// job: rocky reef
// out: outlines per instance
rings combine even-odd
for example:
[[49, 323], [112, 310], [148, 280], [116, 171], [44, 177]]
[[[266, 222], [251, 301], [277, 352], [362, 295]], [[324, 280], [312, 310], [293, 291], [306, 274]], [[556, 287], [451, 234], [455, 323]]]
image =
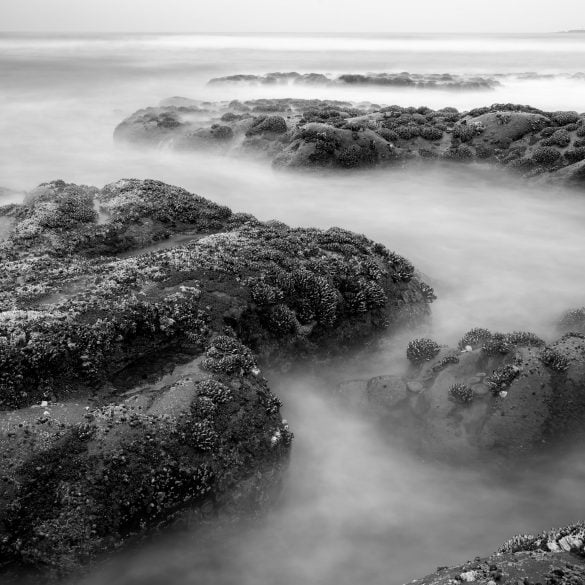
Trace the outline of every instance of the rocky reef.
[[436, 89], [451, 90], [490, 90], [501, 84], [494, 76], [444, 74], [413, 74], [408, 72], [392, 73], [385, 72], [361, 74], [350, 73], [334, 76], [320, 73], [274, 72], [262, 75], [252, 74], [239, 74], [215, 78], [209, 81], [209, 85], [227, 84], [273, 85], [284, 84], [319, 85], [345, 85], [385, 86], [393, 88]]
[[578, 332], [569, 332], [548, 345], [534, 334], [526, 332], [494, 333], [477, 327], [465, 334], [456, 348], [449, 348], [426, 338], [411, 340], [405, 352], [411, 366], [405, 375], [385, 375], [366, 380], [355, 380], [342, 383], [337, 390], [341, 398], [375, 417], [389, 433], [408, 437], [409, 444], [424, 456], [471, 462], [518, 461], [529, 456], [543, 454], [543, 446], [550, 450], [584, 439], [583, 424], [585, 417], [585, 336]]
[[169, 145], [179, 150], [210, 149], [219, 152], [255, 155], [270, 159], [274, 166], [284, 168], [322, 168], [349, 169], [380, 166], [402, 165], [416, 161], [441, 161], [459, 163], [486, 163], [511, 169], [525, 177], [554, 182], [582, 185], [585, 178], [585, 114], [568, 111], [549, 112], [526, 106], [511, 104], [497, 104], [464, 112], [451, 108], [435, 110], [425, 107], [382, 106], [375, 104], [352, 104], [348, 102], [290, 99], [267, 99], [213, 103], [173, 98], [156, 107], [140, 110], [127, 118], [115, 129], [114, 137], [121, 142], [154, 146]]
[[120, 180], [101, 189], [59, 181], [43, 184], [28, 194], [24, 203], [0, 207], [0, 216], [10, 221], [0, 240], [0, 570], [4, 583], [24, 573], [44, 583], [94, 562], [105, 553], [172, 523], [210, 519], [220, 510], [235, 516], [256, 511], [273, 498], [286, 467], [292, 434], [280, 415], [280, 403], [262, 376], [261, 365], [296, 356], [322, 358], [382, 331], [418, 322], [428, 315], [434, 292], [417, 277], [409, 261], [362, 236], [340, 229], [294, 229], [276, 221], [264, 223], [180, 189], [156, 181]]
[[407, 72], [349, 73], [337, 75], [318, 73], [277, 72], [262, 74], [237, 74], [214, 78], [207, 82], [211, 85], [225, 84], [230, 85], [261, 85], [265, 86], [284, 85], [341, 85], [386, 86], [390, 88], [398, 88], [429, 89], [474, 91], [495, 89], [504, 82], [511, 80], [534, 80], [558, 78], [572, 80], [585, 80], [585, 73], [580, 72], [572, 73], [542, 73], [532, 72], [481, 74], [482, 75], [441, 73], [411, 73]]
[[423, 585], [455, 585], [463, 583], [476, 583], [480, 585], [496, 585], [510, 583], [529, 585], [543, 584], [550, 585], [566, 585], [583, 583], [585, 579], [585, 524], [581, 522], [569, 526], [544, 532], [538, 535], [519, 535], [509, 540], [494, 554], [485, 558], [480, 557], [456, 567], [439, 567], [435, 573], [412, 582]]

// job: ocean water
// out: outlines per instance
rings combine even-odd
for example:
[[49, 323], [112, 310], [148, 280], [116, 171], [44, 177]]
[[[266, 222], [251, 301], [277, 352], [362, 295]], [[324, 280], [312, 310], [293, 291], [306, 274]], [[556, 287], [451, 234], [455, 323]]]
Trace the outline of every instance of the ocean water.
[[[363, 233], [411, 259], [433, 285], [438, 295], [428, 333], [440, 342], [452, 343], [473, 326], [502, 330], [529, 329], [548, 339], [554, 338], [554, 322], [566, 308], [585, 305], [585, 194], [531, 184], [497, 171], [472, 167], [315, 174], [277, 172], [262, 162], [213, 155], [123, 148], [112, 143], [112, 130], [127, 114], [171, 96], [216, 100], [280, 97], [330, 98], [377, 103], [466, 109], [503, 102], [527, 104], [549, 110], [585, 110], [585, 80], [573, 76], [585, 71], [585, 34], [525, 35], [46, 35], [0, 34], [0, 186], [17, 191], [30, 189], [43, 181], [57, 179], [100, 186], [123, 177], [152, 178], [176, 184], [237, 210], [295, 225], [340, 226]], [[485, 470], [456, 467], [417, 459], [399, 445], [389, 445], [372, 422], [333, 406], [326, 397], [336, 382], [330, 371], [292, 378], [271, 372], [270, 380], [285, 402], [285, 412], [297, 436], [283, 502], [263, 520], [230, 528], [211, 538], [171, 538], [155, 542], [145, 554], [122, 555], [112, 565], [90, 577], [89, 583], [250, 584], [399, 584], [446, 565], [491, 552], [514, 533], [536, 531], [578, 520], [582, 513], [583, 461], [571, 453], [553, 469], [539, 470], [510, 482]], [[208, 79], [224, 75], [277, 71], [332, 73], [401, 72], [501, 75], [501, 86], [492, 91], [453, 91], [343, 86], [207, 86]], [[345, 366], [346, 377], [384, 374], [401, 365], [404, 340], [387, 342], [387, 349]], [[2, 202], [19, 197], [4, 193]], [[527, 71], [540, 75], [525, 80]]]

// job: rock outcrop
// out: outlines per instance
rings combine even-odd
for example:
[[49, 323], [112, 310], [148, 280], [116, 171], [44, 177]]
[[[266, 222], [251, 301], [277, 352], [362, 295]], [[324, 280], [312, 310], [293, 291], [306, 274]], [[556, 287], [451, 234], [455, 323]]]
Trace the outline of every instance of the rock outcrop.
[[509, 583], [560, 585], [579, 584], [585, 581], [585, 524], [581, 522], [559, 529], [551, 530], [538, 535], [520, 535], [511, 539], [501, 547], [497, 553], [485, 558], [478, 558], [456, 567], [440, 567], [435, 573], [411, 582], [420, 585], [453, 585], [463, 583], [477, 583], [477, 585], [489, 585]]
[[119, 124], [114, 134], [117, 141], [154, 146], [165, 144], [178, 149], [213, 149], [223, 152], [243, 152], [269, 158], [276, 167], [299, 168], [355, 168], [402, 164], [415, 160], [489, 163], [510, 168], [525, 176], [565, 183], [582, 184], [585, 176], [585, 115], [574, 112], [546, 112], [527, 106], [499, 104], [464, 112], [451, 108], [432, 110], [426, 107], [410, 108], [329, 101], [284, 99], [210, 104], [177, 98], [164, 102], [161, 106], [138, 111]]
[[406, 72], [392, 73], [388, 72], [370, 73], [347, 73], [335, 76], [330, 74], [317, 73], [273, 72], [265, 74], [237, 74], [215, 78], [209, 81], [210, 85], [224, 84], [229, 85], [260, 85], [264, 86], [287, 85], [324, 85], [331, 86], [348, 85], [387, 87], [394, 89], [401, 88], [477, 91], [482, 90], [492, 90], [509, 80], [534, 80], [555, 78], [573, 80], [585, 80], [585, 73], [580, 72], [565, 74], [561, 73], [547, 74], [532, 72], [510, 73], [497, 73], [488, 75], [458, 74], [443, 73], [431, 74], [419, 74]]
[[456, 75], [447, 73], [441, 74], [412, 74], [407, 72], [391, 73], [345, 74], [337, 76], [327, 75], [320, 73], [275, 72], [262, 75], [252, 74], [239, 74], [210, 79], [209, 85], [226, 84], [272, 85], [287, 84], [314, 85], [354, 85], [377, 86], [396, 88], [436, 89], [449, 90], [489, 90], [501, 85], [495, 76]]
[[406, 353], [412, 365], [406, 375], [381, 376], [367, 380], [348, 381], [338, 387], [341, 397], [376, 417], [388, 432], [407, 436], [411, 446], [426, 456], [473, 462], [502, 461], [517, 461], [530, 455], [541, 455], [547, 450], [585, 437], [582, 426], [585, 419], [585, 336], [578, 332], [568, 333], [549, 345], [531, 333], [517, 332], [509, 334], [493, 333], [483, 329], [474, 329], [466, 334], [455, 349], [443, 347], [428, 339], [415, 339], [410, 344]]
[[254, 511], [271, 498], [285, 467], [292, 436], [280, 413], [280, 401], [270, 391], [259, 367], [292, 356], [326, 355], [382, 330], [425, 319], [434, 296], [431, 288], [419, 281], [410, 262], [366, 238], [340, 229], [292, 229], [278, 222], [263, 223], [178, 188], [154, 181], [122, 180], [100, 189], [56, 181], [42, 185], [30, 193], [23, 204], [0, 207], [0, 216], [11, 217], [11, 228], [0, 244], [0, 567], [4, 581], [27, 570], [44, 582], [98, 559], [101, 554], [186, 516], [205, 519], [221, 509], [235, 515]]

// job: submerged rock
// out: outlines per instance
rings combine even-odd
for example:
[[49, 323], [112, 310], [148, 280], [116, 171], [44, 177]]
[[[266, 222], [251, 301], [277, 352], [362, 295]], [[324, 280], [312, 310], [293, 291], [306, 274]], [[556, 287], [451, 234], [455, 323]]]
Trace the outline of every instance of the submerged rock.
[[175, 101], [168, 101], [159, 107], [140, 110], [122, 122], [114, 131], [115, 138], [123, 142], [155, 146], [166, 144], [178, 149], [213, 149], [228, 152], [255, 153], [270, 159], [275, 166], [295, 168], [355, 168], [401, 164], [414, 160], [440, 160], [456, 162], [485, 162], [514, 169], [526, 177], [538, 177], [542, 180], [576, 184], [583, 183], [585, 152], [585, 116], [574, 112], [545, 112], [529, 106], [498, 104], [461, 113], [453, 108], [434, 110], [424, 107], [379, 106], [372, 104], [352, 104], [345, 102], [291, 99], [263, 100], [207, 104], [207, 114], [201, 114], [201, 103], [194, 101], [192, 106], [175, 105]]
[[[252, 512], [269, 499], [284, 470], [292, 435], [280, 415], [280, 404], [262, 377], [260, 365], [293, 356], [329, 355], [387, 328], [417, 322], [428, 315], [433, 290], [418, 280], [409, 261], [360, 235], [340, 229], [293, 229], [279, 222], [264, 223], [177, 188], [154, 181], [122, 180], [99, 189], [56, 181], [39, 186], [19, 205], [3, 210], [15, 219], [5, 240], [0, 243], [0, 473], [0, 571], [6, 577], [28, 570], [44, 581], [72, 571], [130, 540], [185, 517], [205, 518], [220, 509], [234, 515]], [[167, 367], [177, 356], [185, 366]]]
[[424, 455], [457, 460], [480, 461], [508, 459], [517, 460], [527, 455], [541, 454], [546, 448], [584, 438], [583, 425], [585, 418], [585, 339], [581, 333], [568, 333], [549, 346], [531, 333], [493, 334], [483, 329], [475, 329], [464, 336], [457, 349], [435, 346], [423, 360], [415, 361], [405, 376], [392, 375], [344, 383], [339, 388], [340, 395], [352, 404], [357, 404], [379, 419], [388, 432], [406, 434], [411, 445]]

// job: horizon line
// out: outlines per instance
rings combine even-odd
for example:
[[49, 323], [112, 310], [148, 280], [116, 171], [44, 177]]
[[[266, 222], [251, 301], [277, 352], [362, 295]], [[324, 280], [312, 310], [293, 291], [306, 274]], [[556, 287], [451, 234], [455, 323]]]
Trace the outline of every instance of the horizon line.
[[22, 30], [10, 29], [6, 30], [0, 29], [0, 34], [120, 34], [153, 35], [158, 34], [175, 35], [235, 35], [239, 34], [246, 35], [268, 35], [272, 34], [287, 35], [356, 35], [395, 34], [399, 35], [418, 34], [453, 35], [490, 34], [504, 34], [508, 35], [517, 34], [558, 34], [585, 33], [585, 28], [580, 29], [537, 31], [464, 31], [426, 31], [422, 30], [414, 31], [307, 31], [233, 31], [228, 30], [220, 31], [198, 31], [192, 30], [188, 31], [152, 30], [137, 31], [119, 30], [44, 30]]

